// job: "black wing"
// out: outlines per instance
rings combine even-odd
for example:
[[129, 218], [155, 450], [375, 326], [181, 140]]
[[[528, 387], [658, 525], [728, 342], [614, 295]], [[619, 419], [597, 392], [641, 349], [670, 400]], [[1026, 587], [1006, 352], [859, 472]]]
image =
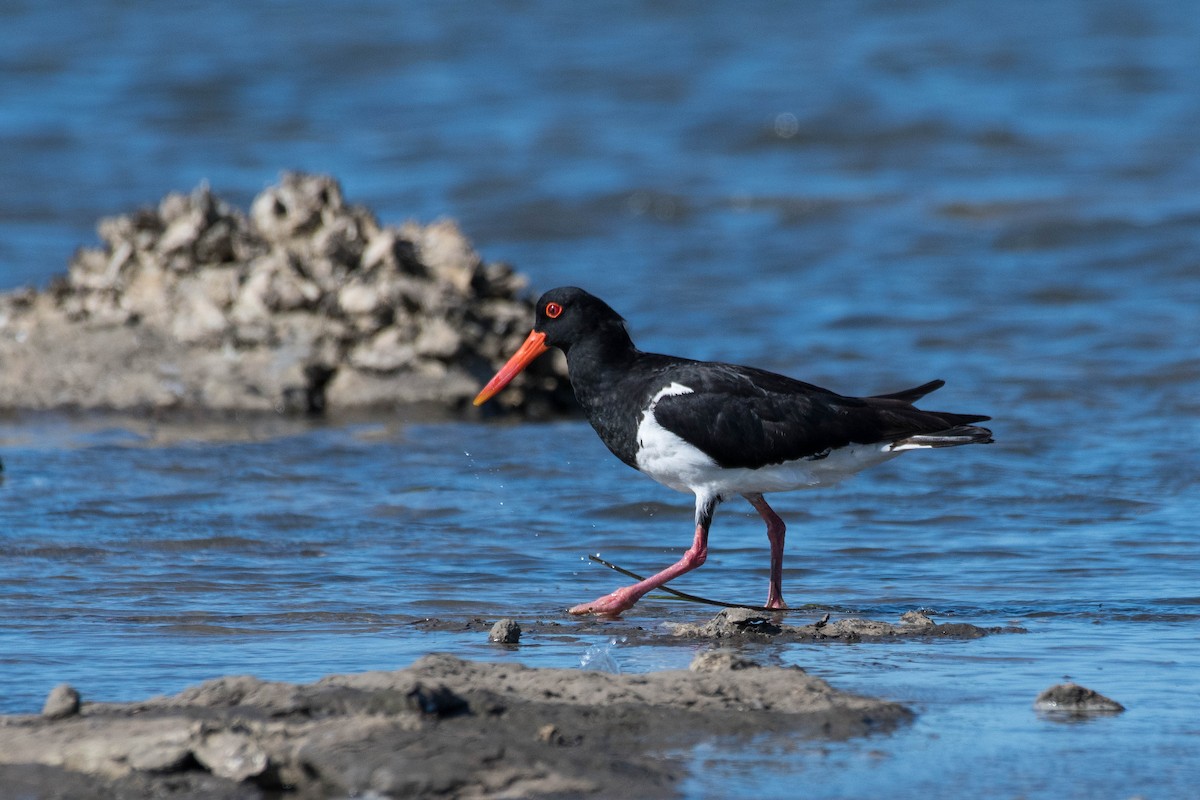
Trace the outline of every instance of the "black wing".
[[701, 368], [684, 365], [672, 379], [693, 389], [693, 393], [663, 396], [655, 407], [655, 417], [662, 426], [702, 450], [724, 468], [755, 468], [808, 457], [817, 459], [832, 450], [851, 444], [894, 442], [914, 435], [938, 432], [988, 417], [919, 411], [910, 402], [938, 386], [933, 383], [891, 395], [867, 398], [848, 397], [774, 373], [736, 365], [706, 364]]

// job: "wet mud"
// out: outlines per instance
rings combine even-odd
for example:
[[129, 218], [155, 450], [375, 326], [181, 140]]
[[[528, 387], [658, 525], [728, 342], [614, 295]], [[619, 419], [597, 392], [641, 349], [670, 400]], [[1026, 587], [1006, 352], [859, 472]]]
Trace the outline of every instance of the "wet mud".
[[0, 783], [23, 797], [40, 800], [73, 796], [207, 798], [394, 796], [398, 797], [669, 796], [688, 773], [677, 753], [701, 741], [717, 739], [731, 744], [764, 734], [829, 740], [885, 731], [912, 719], [912, 712], [897, 703], [844, 693], [798, 668], [762, 667], [729, 651], [700, 653], [689, 670], [623, 675], [572, 669], [533, 669], [516, 665], [469, 662], [447, 655], [428, 655], [406, 670], [331, 676], [309, 685], [264, 682], [250, 677], [223, 677], [170, 696], [126, 704], [79, 703], [64, 688], [56, 689], [45, 714], [0, 718]]
[[[825, 612], [809, 614], [795, 610], [782, 614], [743, 608], [729, 608], [702, 622], [677, 623], [668, 621], [652, 625], [620, 618], [595, 617], [565, 622], [553, 619], [520, 620], [516, 622], [523, 635], [547, 637], [572, 637], [602, 633], [635, 644], [669, 645], [673, 642], [690, 646], [706, 641], [716, 644], [779, 642], [826, 642], [830, 643], [879, 642], [912, 639], [972, 640], [995, 634], [1026, 633], [1020, 626], [979, 626], [964, 622], [937, 622], [926, 612], [915, 610], [906, 612], [895, 623], [852, 616], [836, 616]], [[484, 617], [447, 618], [412, 618], [401, 623], [418, 630], [436, 632], [489, 632], [501, 623]]]

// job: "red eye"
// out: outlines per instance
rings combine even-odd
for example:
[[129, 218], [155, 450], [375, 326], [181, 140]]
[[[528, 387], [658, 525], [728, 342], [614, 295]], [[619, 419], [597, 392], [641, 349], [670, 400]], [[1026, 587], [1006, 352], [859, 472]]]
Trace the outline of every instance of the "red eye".
[[563, 311], [563, 307], [559, 304], [555, 302], [548, 302], [545, 308], [545, 313], [549, 318], [554, 319], [560, 316]]

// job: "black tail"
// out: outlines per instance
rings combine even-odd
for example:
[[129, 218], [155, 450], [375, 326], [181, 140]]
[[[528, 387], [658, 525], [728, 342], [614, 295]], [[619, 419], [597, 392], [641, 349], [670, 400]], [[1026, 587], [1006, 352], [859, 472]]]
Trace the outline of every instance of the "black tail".
[[938, 379], [927, 383], [917, 387], [893, 393], [873, 396], [874, 399], [879, 399], [896, 400], [911, 404], [928, 394], [939, 389], [945, 385], [945, 381]]
[[994, 442], [991, 430], [972, 424], [989, 420], [990, 416], [925, 410], [915, 408], [914, 403], [930, 393], [945, 385], [944, 380], [934, 380], [920, 386], [897, 392], [864, 398], [867, 403], [875, 408], [884, 424], [880, 432], [884, 441], [891, 440], [890, 450], [897, 451], [909, 449], [948, 447], [969, 444]]

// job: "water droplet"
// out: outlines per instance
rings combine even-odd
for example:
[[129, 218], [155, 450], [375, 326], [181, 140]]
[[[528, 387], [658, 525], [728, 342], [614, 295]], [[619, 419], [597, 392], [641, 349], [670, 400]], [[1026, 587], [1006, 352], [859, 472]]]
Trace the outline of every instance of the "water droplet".
[[785, 112], [777, 115], [774, 121], [774, 131], [777, 136], [785, 139], [794, 137], [799, 132], [799, 122], [795, 114], [789, 112]]
[[610, 638], [606, 643], [591, 645], [580, 658], [580, 669], [599, 671], [614, 674], [621, 674], [620, 666], [613, 654], [614, 649], [625, 642], [627, 638], [623, 636]]

